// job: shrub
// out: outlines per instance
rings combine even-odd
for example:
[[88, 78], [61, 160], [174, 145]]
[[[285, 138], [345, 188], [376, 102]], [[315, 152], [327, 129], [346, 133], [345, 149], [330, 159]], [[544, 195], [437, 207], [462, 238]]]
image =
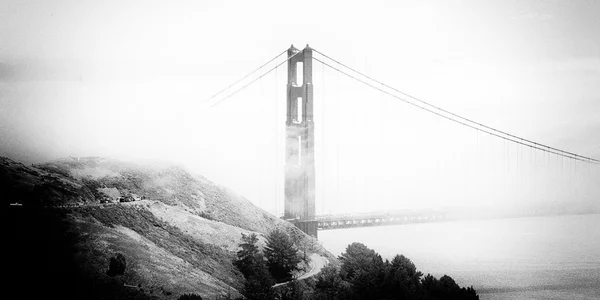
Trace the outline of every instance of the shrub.
[[109, 268], [106, 274], [112, 277], [124, 274], [126, 267], [126, 260], [123, 254], [117, 252], [116, 256], [110, 257]]
[[202, 297], [196, 294], [191, 293], [189, 294], [183, 294], [177, 299], [180, 300], [202, 300]]
[[208, 220], [214, 220], [214, 218], [209, 212], [203, 211], [199, 213], [200, 217], [201, 217]]

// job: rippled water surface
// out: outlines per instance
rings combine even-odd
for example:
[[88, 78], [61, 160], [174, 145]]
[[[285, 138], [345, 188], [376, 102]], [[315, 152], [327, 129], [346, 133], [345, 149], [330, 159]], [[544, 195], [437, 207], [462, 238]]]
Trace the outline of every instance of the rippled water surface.
[[483, 299], [600, 299], [600, 214], [583, 215], [521, 218], [404, 225], [320, 231], [319, 238], [325, 247], [336, 255], [342, 253], [348, 244], [355, 241], [363, 243], [380, 253], [383, 257], [391, 259], [398, 252], [410, 258], [423, 273], [431, 273], [437, 277], [446, 274], [452, 277], [462, 286], [473, 285]]

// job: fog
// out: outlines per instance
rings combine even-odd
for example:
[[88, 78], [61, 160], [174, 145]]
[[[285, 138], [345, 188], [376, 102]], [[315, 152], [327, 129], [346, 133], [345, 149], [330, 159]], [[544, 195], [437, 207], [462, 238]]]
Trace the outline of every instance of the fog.
[[[368, 5], [343, 2], [227, 2], [177, 2], [65, 1], [49, 3], [42, 1], [2, 1], [0, 12], [0, 154], [27, 163], [37, 163], [62, 157], [101, 156], [121, 159], [171, 161], [232, 189], [267, 210], [281, 215], [283, 203], [286, 65], [212, 108], [208, 98], [291, 45], [310, 46], [405, 92], [456, 113], [510, 133], [582, 155], [600, 158], [600, 43], [598, 36], [600, 6], [584, 1], [521, 1], [517, 3], [466, 1], [455, 3], [444, 1], [377, 1]], [[497, 208], [555, 206], [563, 209], [600, 210], [600, 166], [576, 162], [512, 144], [429, 114], [361, 84], [314, 61], [314, 70], [317, 188], [317, 214], [416, 208], [467, 207]]]

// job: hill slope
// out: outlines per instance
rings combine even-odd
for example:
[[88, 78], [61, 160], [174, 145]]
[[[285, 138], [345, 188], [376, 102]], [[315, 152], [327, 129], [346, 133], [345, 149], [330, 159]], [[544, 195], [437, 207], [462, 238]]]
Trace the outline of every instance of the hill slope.
[[[262, 235], [277, 227], [283, 228], [301, 243], [308, 243], [310, 238], [291, 225], [265, 212], [242, 197], [199, 176], [195, 177], [179, 167], [151, 167], [99, 158], [64, 159], [29, 167], [6, 158], [0, 158], [0, 195], [3, 202], [3, 219], [11, 229], [9, 235], [11, 262], [12, 286], [41, 286], [37, 291], [45, 294], [52, 292], [63, 297], [82, 298], [92, 295], [96, 298], [141, 298], [175, 299], [182, 293], [196, 293], [210, 298], [227, 293], [238, 296], [245, 279], [231, 263], [242, 234], [254, 232]], [[124, 274], [113, 277], [106, 275], [110, 259], [120, 252], [126, 257], [127, 266]], [[329, 258], [335, 258], [319, 246], [315, 251]], [[116, 202], [120, 199], [137, 200], [132, 202]], [[18, 202], [21, 206], [9, 205]]]

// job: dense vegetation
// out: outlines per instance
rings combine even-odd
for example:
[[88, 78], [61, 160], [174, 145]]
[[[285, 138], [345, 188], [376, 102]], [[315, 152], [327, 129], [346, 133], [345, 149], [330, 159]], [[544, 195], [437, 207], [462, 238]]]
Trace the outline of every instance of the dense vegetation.
[[479, 299], [473, 287], [465, 288], [459, 287], [451, 277], [445, 275], [439, 280], [429, 274], [424, 277], [411, 260], [402, 255], [396, 255], [391, 261], [385, 260], [373, 250], [360, 243], [352, 243], [347, 247], [345, 252], [339, 257], [341, 264], [340, 268], [330, 267], [325, 268], [317, 279], [315, 285], [314, 299], [444, 299]]
[[184, 294], [180, 296], [177, 300], [202, 300], [202, 297], [196, 294], [192, 294], [194, 293], [190, 294]]
[[240, 245], [240, 249], [237, 253], [237, 257], [234, 264], [242, 273], [246, 279], [245, 287], [244, 288], [246, 297], [251, 300], [254, 299], [273, 299], [275, 295], [272, 286], [274, 281], [268, 270], [265, 258], [257, 246], [258, 238], [255, 234], [246, 235], [242, 234], [242, 241]]
[[[279, 299], [286, 300], [315, 299], [324, 300], [347, 299], [357, 300], [366, 299], [418, 299], [429, 300], [480, 299], [472, 287], [460, 288], [451, 277], [445, 275], [438, 279], [429, 274], [424, 276], [408, 258], [402, 255], [396, 255], [391, 261], [385, 260], [373, 250], [360, 243], [351, 243], [339, 258], [340, 266], [327, 265], [315, 279], [301, 281], [291, 280], [291, 274], [301, 260], [297, 248], [289, 237], [281, 231], [275, 230], [268, 235], [264, 256], [256, 244], [258, 240], [255, 235], [244, 236], [235, 263], [246, 278], [245, 295], [248, 299]], [[273, 278], [278, 281], [290, 280], [288, 283], [276, 289], [272, 288]]]

